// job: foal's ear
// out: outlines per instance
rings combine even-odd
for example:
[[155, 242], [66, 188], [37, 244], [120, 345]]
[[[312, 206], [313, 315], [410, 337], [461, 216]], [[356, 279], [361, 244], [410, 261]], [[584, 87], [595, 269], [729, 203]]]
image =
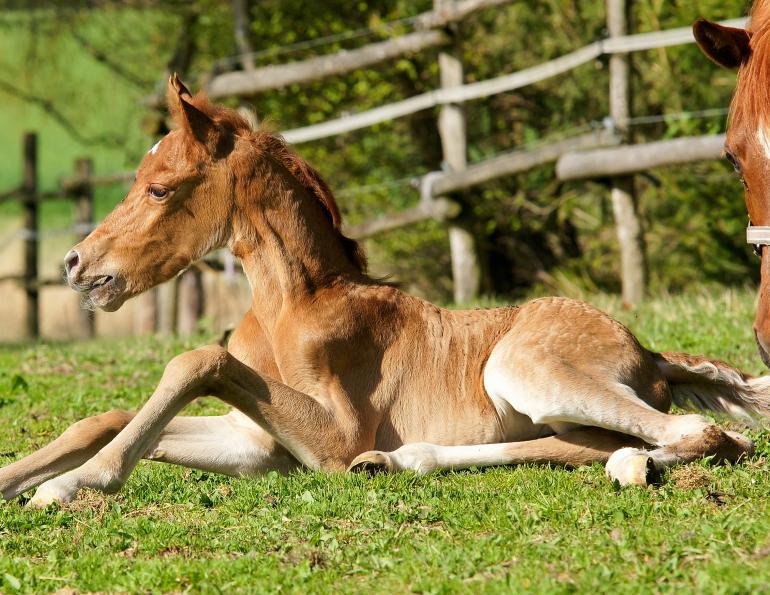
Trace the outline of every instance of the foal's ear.
[[217, 124], [205, 113], [193, 104], [190, 92], [181, 81], [175, 72], [169, 79], [167, 94], [168, 107], [173, 119], [178, 126], [186, 130], [213, 152], [218, 148], [222, 132]]
[[693, 30], [696, 41], [701, 50], [706, 56], [719, 65], [728, 68], [737, 68], [748, 59], [751, 53], [750, 42], [751, 34], [744, 29], [728, 27], [703, 19], [698, 19], [693, 25]]

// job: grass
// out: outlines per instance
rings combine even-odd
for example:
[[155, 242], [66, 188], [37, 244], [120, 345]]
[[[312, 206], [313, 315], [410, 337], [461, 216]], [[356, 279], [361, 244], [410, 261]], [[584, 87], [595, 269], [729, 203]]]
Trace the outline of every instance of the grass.
[[[71, 505], [38, 511], [24, 509], [19, 502], [0, 503], [0, 592], [51, 592], [67, 587], [82, 591], [307, 592], [447, 593], [548, 592], [767, 592], [770, 579], [769, 435], [757, 431], [758, 453], [744, 465], [715, 467], [703, 461], [670, 471], [659, 488], [614, 490], [599, 465], [574, 471], [528, 466], [436, 474], [421, 478], [411, 474], [374, 477], [304, 472], [251, 479], [235, 479], [143, 461], [121, 493], [110, 497], [90, 492]], [[138, 407], [159, 377], [165, 360], [202, 339], [189, 342], [151, 339], [71, 344], [36, 344], [0, 348], [0, 465], [43, 445], [78, 418], [115, 407]], [[590, 296], [590, 300], [623, 319], [650, 348], [708, 353], [761, 373], [750, 332], [754, 300], [749, 290], [720, 290], [654, 300], [635, 311], [623, 310], [615, 297]], [[204, 400], [190, 406], [191, 414], [223, 411], [214, 401]]]

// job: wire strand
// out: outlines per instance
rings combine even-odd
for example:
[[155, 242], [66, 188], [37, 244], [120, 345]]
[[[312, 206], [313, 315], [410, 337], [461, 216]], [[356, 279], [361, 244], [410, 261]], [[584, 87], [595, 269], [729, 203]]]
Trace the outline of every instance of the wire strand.
[[277, 56], [348, 40], [367, 37], [383, 31], [391, 30], [400, 25], [406, 24], [410, 25], [419, 19], [418, 15], [391, 20], [371, 27], [359, 28], [325, 36], [301, 41], [256, 51], [224, 57], [217, 60], [210, 69], [216, 70], [223, 66], [232, 66], [240, 64], [244, 58], [259, 60], [264, 58]]

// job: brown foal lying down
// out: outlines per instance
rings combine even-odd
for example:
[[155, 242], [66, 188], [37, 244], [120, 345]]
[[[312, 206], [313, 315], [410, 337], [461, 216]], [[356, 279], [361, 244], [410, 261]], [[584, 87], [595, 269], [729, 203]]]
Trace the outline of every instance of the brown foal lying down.
[[[262, 130], [254, 131], [236, 113], [191, 95], [175, 75], [170, 79], [168, 99], [177, 127], [149, 151], [125, 200], [64, 259], [70, 285], [94, 306], [113, 312], [127, 299], [173, 277], [212, 249], [228, 246], [241, 260], [253, 292], [252, 306], [232, 336], [228, 350], [213, 345], [179, 355], [169, 363], [156, 390], [137, 413], [114, 411], [79, 421], [51, 444], [0, 470], [0, 491], [6, 500], [39, 485], [31, 505], [71, 501], [84, 486], [112, 493], [120, 489], [141, 457], [234, 475], [248, 475], [303, 466], [331, 471], [411, 469], [421, 473], [442, 469], [535, 462], [574, 466], [604, 461], [609, 477], [623, 484], [646, 485], [662, 468], [708, 455], [735, 462], [752, 449], [752, 442], [740, 434], [724, 431], [702, 416], [666, 414], [673, 402], [741, 417], [770, 415], [770, 380], [750, 378], [721, 362], [679, 354], [657, 354], [644, 349], [624, 326], [583, 302], [562, 298], [539, 299], [518, 307], [468, 311], [448, 311], [366, 277], [361, 249], [339, 232], [340, 216], [330, 191], [314, 169], [287, 148], [280, 138]], [[181, 417], [178, 413], [195, 398], [210, 395], [233, 405], [231, 414], [215, 417]]]

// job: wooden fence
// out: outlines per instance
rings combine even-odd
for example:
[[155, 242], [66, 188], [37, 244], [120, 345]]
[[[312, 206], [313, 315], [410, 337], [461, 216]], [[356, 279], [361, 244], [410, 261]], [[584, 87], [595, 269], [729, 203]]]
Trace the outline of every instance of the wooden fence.
[[[207, 82], [205, 89], [212, 98], [252, 95], [294, 84], [304, 84], [374, 65], [399, 56], [437, 46], [442, 48], [439, 58], [441, 88], [393, 103], [310, 126], [284, 131], [284, 138], [296, 144], [335, 136], [433, 108], [439, 107], [438, 122], [445, 171], [432, 173], [420, 182], [421, 200], [418, 206], [348, 229], [352, 236], [365, 237], [428, 219], [443, 221], [448, 227], [455, 301], [463, 302], [475, 297], [479, 289], [479, 259], [476, 242], [461, 217], [462, 209], [452, 202], [451, 194], [494, 179], [559, 160], [564, 179], [595, 177], [611, 179], [611, 197], [621, 255], [620, 271], [624, 301], [633, 304], [641, 301], [646, 283], [644, 236], [637, 212], [634, 179], [634, 159], [641, 154], [650, 168], [719, 157], [718, 141], [711, 137], [679, 139], [676, 145], [667, 145], [667, 152], [655, 153], [661, 147], [601, 149], [606, 146], [630, 143], [629, 53], [694, 42], [691, 27], [639, 34], [627, 34], [627, 0], [606, 0], [608, 37], [543, 64], [487, 80], [464, 85], [463, 67], [457, 49], [459, 28], [447, 35], [447, 26], [457, 23], [481, 10], [504, 6], [514, 0], [434, 0], [434, 9], [413, 19], [414, 33], [350, 50], [288, 63], [255, 68], [252, 64], [244, 70], [219, 74]], [[467, 160], [465, 125], [461, 105], [466, 102], [517, 89], [569, 72], [604, 55], [610, 55], [610, 130], [511, 153], [469, 166]], [[746, 18], [723, 21], [729, 26], [745, 26]], [[591, 162], [591, 175], [579, 175], [579, 169]], [[624, 171], [619, 171], [617, 157], [628, 158]], [[585, 156], [575, 155], [575, 151], [594, 150]]]
[[[447, 35], [446, 28], [480, 10], [507, 5], [513, 0], [434, 0], [434, 9], [413, 19], [414, 33], [355, 49], [280, 65], [257, 68], [243, 55], [244, 71], [221, 74], [208, 81], [206, 90], [213, 98], [253, 94], [294, 84], [302, 84], [369, 66], [430, 47], [439, 46], [440, 88], [402, 101], [306, 127], [284, 131], [287, 141], [297, 144], [334, 136], [438, 106], [437, 124], [443, 152], [444, 170], [426, 174], [416, 185], [421, 195], [417, 206], [346, 228], [347, 234], [359, 240], [428, 219], [440, 221], [448, 227], [455, 300], [462, 303], [478, 295], [481, 271], [475, 238], [461, 217], [462, 210], [454, 195], [488, 181], [556, 162], [556, 175], [563, 180], [602, 178], [611, 180], [613, 208], [621, 250], [621, 275], [624, 300], [633, 304], [641, 300], [645, 287], [644, 241], [636, 207], [633, 174], [655, 167], [719, 158], [723, 140], [721, 136], [691, 137], [640, 145], [628, 145], [630, 122], [628, 53], [694, 42], [690, 27], [628, 36], [626, 0], [606, 0], [609, 37], [537, 66], [484, 81], [466, 84], [457, 46], [457, 35]], [[606, 127], [573, 137], [512, 151], [475, 164], [467, 164], [466, 127], [461, 104], [523, 87], [566, 73], [603, 55], [610, 55], [610, 113]], [[15, 280], [22, 284], [27, 300], [26, 329], [29, 337], [39, 336], [39, 289], [62, 281], [38, 278], [39, 202], [48, 199], [69, 199], [77, 204], [75, 230], [84, 235], [92, 227], [94, 187], [131, 180], [133, 172], [95, 176], [90, 159], [77, 160], [71, 177], [61, 181], [59, 190], [40, 193], [38, 186], [36, 135], [28, 133], [24, 139], [24, 163], [21, 186], [0, 195], [0, 200], [19, 200], [24, 207], [24, 270], [21, 275], [0, 277], [0, 281]], [[175, 284], [165, 305], [159, 305], [156, 295], [146, 299], [146, 311], [140, 331], [157, 330], [161, 318], [167, 330], [177, 329], [177, 320], [195, 321], [202, 311], [202, 289], [199, 270], [193, 270], [187, 278]], [[93, 335], [94, 325], [92, 313], [82, 313], [86, 334]], [[745, 18], [723, 22], [732, 26], [745, 26]], [[147, 103], [159, 105], [160, 97], [151, 97]], [[180, 286], [186, 295], [180, 307]]]

